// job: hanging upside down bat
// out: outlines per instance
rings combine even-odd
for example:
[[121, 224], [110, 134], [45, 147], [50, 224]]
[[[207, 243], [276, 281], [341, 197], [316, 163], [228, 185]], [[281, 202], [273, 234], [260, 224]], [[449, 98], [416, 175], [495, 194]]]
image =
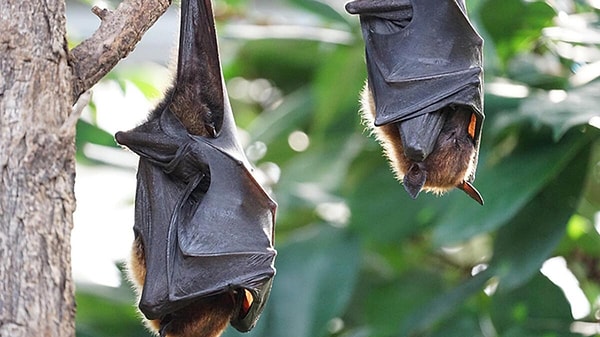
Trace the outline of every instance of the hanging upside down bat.
[[363, 119], [373, 130], [384, 149], [396, 174], [411, 197], [415, 199], [422, 190], [440, 194], [455, 187], [463, 190], [476, 201], [483, 205], [482, 197], [472, 184], [475, 176], [484, 115], [482, 105], [482, 40], [470, 23], [463, 0], [356, 0], [346, 4], [346, 10], [352, 14], [359, 14], [365, 46], [368, 80], [361, 99]]
[[138, 285], [139, 309], [149, 321], [148, 325], [164, 337], [218, 337], [229, 323], [240, 331], [250, 331], [258, 320], [270, 293], [276, 252], [273, 247], [274, 221], [276, 205], [252, 176], [250, 166], [236, 137], [233, 116], [221, 74], [213, 15], [210, 0], [182, 0], [179, 49], [176, 80], [145, 123], [127, 132], [117, 132], [116, 141], [140, 155], [135, 206], [134, 241], [130, 266], [131, 279]]

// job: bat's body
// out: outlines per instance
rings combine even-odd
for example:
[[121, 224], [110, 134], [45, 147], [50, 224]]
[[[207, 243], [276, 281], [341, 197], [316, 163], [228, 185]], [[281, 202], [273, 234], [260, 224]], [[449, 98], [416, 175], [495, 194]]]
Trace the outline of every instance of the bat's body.
[[396, 174], [411, 197], [416, 198], [421, 190], [441, 193], [456, 187], [462, 189], [477, 201], [483, 203], [482, 198], [472, 185], [476, 169], [483, 117], [481, 96], [482, 84], [481, 52], [482, 40], [470, 24], [466, 15], [464, 4], [461, 0], [357, 0], [347, 4], [346, 9], [353, 14], [360, 14], [367, 59], [368, 83], [363, 93], [363, 118], [382, 144]]
[[140, 310], [148, 320], [148, 325], [164, 337], [218, 337], [230, 322], [239, 331], [250, 331], [258, 319], [270, 292], [274, 268], [275, 251], [273, 247], [275, 204], [252, 176], [250, 166], [236, 137], [233, 116], [223, 83], [218, 54], [215, 28], [210, 0], [182, 0], [181, 25], [177, 74], [174, 85], [146, 122], [130, 131], [116, 133], [116, 140], [140, 155], [134, 230], [135, 235], [130, 266], [131, 278], [138, 288]]

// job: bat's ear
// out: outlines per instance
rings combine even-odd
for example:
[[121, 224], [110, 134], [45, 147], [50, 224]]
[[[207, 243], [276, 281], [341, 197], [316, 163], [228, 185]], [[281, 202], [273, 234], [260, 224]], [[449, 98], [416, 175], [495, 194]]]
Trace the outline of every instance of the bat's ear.
[[477, 190], [470, 182], [466, 181], [465, 181], [460, 184], [456, 187], [462, 190], [473, 199], [479, 203], [479, 204], [483, 205], [484, 203], [483, 199], [481, 195]]
[[419, 164], [415, 163], [410, 168], [406, 173], [403, 179], [403, 185], [405, 189], [412, 198], [415, 200], [422, 189], [426, 181], [427, 175], [426, 171], [420, 168]]

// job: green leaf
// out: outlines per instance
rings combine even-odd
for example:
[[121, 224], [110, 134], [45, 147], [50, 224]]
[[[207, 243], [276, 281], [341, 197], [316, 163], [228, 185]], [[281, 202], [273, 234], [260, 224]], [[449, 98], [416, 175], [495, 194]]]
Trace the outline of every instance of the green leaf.
[[343, 137], [354, 131], [360, 124], [358, 113], [358, 106], [359, 94], [366, 78], [364, 59], [364, 49], [356, 47], [340, 47], [326, 59], [318, 70], [317, 76], [314, 82], [315, 110], [313, 136], [321, 137], [325, 141], [334, 137]]
[[77, 306], [76, 323], [77, 330], [76, 333], [77, 337], [100, 337], [104, 336], [119, 337], [149, 337], [151, 335], [144, 327], [134, 305], [134, 296], [131, 290], [125, 285], [119, 288], [102, 287], [98, 286], [91, 288], [79, 285], [76, 297]]
[[499, 336], [527, 337], [532, 336], [557, 336], [565, 337], [578, 335], [570, 333], [569, 328], [573, 321], [569, 307], [570, 307], [561, 290], [539, 272], [529, 282], [507, 293], [492, 295], [490, 312], [492, 320]]
[[346, 17], [342, 15], [325, 2], [316, 0], [288, 0], [289, 2], [298, 6], [302, 8], [323, 18], [324, 19], [348, 25], [348, 21]]
[[312, 79], [315, 70], [329, 52], [320, 42], [307, 40], [291, 39], [286, 40], [280, 39], [250, 40], [243, 45], [236, 56], [234, 63], [228, 66], [236, 69], [236, 75], [248, 78], [265, 78], [270, 80], [285, 92], [291, 92], [303, 86]]
[[519, 113], [528, 118], [534, 123], [534, 126], [539, 127], [543, 125], [551, 127], [553, 132], [553, 137], [555, 141], [559, 140], [566, 132], [574, 127], [587, 124], [590, 119], [595, 116], [600, 116], [597, 100], [600, 89], [600, 82], [592, 82], [594, 83], [567, 91], [558, 90], [550, 91], [542, 91], [528, 97], [519, 108]]
[[512, 218], [507, 224], [500, 228], [497, 234], [493, 256], [489, 269], [500, 278], [499, 291], [509, 290], [522, 284], [538, 271], [543, 263], [555, 249], [565, 233], [567, 223], [577, 207], [586, 172], [590, 150], [590, 146], [585, 146], [576, 151], [574, 156], [552, 180], [547, 183], [541, 191], [516, 214]]
[[[348, 198], [352, 213], [351, 222], [351, 227], [359, 232], [362, 237], [380, 244], [397, 244], [410, 235], [422, 231], [432, 224], [432, 219], [437, 215], [444, 203], [431, 194], [421, 194], [418, 199], [414, 200], [407, 194], [402, 185], [394, 177], [379, 148], [369, 153], [363, 153], [356, 161], [352, 167], [350, 181], [344, 185], [350, 192]], [[454, 197], [463, 197], [458, 195]]]
[[77, 121], [76, 130], [77, 134], [76, 143], [78, 146], [87, 143], [118, 148], [119, 147], [115, 140], [113, 135], [95, 125], [81, 119]]
[[365, 301], [365, 308], [366, 322], [373, 328], [370, 337], [394, 335], [398, 330], [398, 322], [409, 314], [434, 298], [444, 287], [444, 280], [441, 279], [439, 274], [431, 271], [419, 270], [411, 270], [400, 278], [395, 278], [383, 285], [379, 284], [374, 286]]
[[[260, 141], [265, 143], [270, 147], [274, 143], [279, 142], [286, 147], [286, 151], [279, 151], [276, 153], [286, 152], [290, 151], [287, 139], [290, 133], [295, 130], [302, 129], [302, 126], [306, 124], [311, 115], [313, 108], [313, 100], [309, 90], [305, 88], [301, 88], [284, 97], [283, 103], [273, 110], [262, 113], [250, 124], [246, 130], [250, 135], [253, 141]], [[282, 158], [278, 156], [272, 156], [280, 161]]]
[[76, 152], [77, 160], [82, 163], [98, 163], [98, 161], [89, 158], [85, 155], [84, 150], [85, 145], [90, 143], [98, 145], [111, 147], [115, 148], [119, 147], [115, 140], [113, 135], [95, 125], [81, 119], [79, 119], [76, 125]]
[[[438, 221], [433, 233], [434, 246], [440, 246], [454, 244], [478, 234], [495, 230], [510, 221], [544, 186], [556, 180], [558, 175], [567, 167], [572, 170], [577, 169], [568, 165], [575, 165], [578, 170], [587, 165], [587, 161], [581, 162], [572, 162], [573, 158], [580, 152], [582, 148], [589, 147], [590, 141], [593, 136], [574, 131], [557, 143], [551, 143], [548, 138], [539, 133], [533, 134], [528, 138], [522, 139], [514, 151], [497, 163], [492, 162], [488, 152], [482, 154], [477, 177], [474, 183], [481, 193], [485, 201], [485, 206], [478, 205], [468, 198], [455, 199]], [[460, 190], [451, 193], [462, 193]]]
[[507, 64], [509, 59], [520, 52], [529, 51], [540, 36], [542, 28], [551, 25], [553, 18], [556, 14], [552, 8], [544, 2], [540, 1], [506, 0], [488, 0], [482, 4], [479, 10], [479, 16], [484, 27], [495, 44], [496, 50], [503, 64]]
[[477, 292], [482, 290], [489, 277], [489, 273], [485, 271], [469, 279], [465, 282], [450, 291], [443, 294], [421, 307], [406, 318], [402, 320], [400, 330], [400, 336], [420, 336], [420, 334], [430, 328], [440, 320], [447, 316], [467, 299]]

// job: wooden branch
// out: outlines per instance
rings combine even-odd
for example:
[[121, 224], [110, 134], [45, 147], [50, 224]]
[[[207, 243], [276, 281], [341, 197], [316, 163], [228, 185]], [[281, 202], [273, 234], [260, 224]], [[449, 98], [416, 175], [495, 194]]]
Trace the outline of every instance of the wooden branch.
[[89, 89], [110, 71], [119, 61], [127, 56], [135, 47], [144, 34], [169, 7], [171, 0], [125, 0], [113, 11], [96, 7], [91, 10], [101, 19], [101, 25], [91, 37], [87, 39], [70, 51], [69, 60], [73, 75], [72, 84], [73, 91], [72, 96], [72, 103], [76, 102], [78, 97], [84, 92]]

